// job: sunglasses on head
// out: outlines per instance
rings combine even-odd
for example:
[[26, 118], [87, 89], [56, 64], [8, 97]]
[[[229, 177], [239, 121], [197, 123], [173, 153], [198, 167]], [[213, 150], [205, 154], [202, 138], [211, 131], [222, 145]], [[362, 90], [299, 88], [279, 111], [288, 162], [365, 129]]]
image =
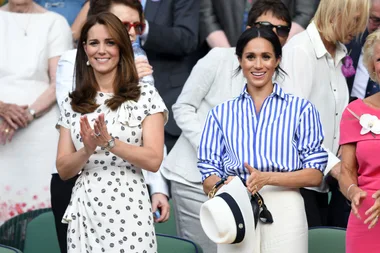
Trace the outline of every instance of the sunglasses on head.
[[132, 27], [134, 27], [135, 31], [137, 35], [141, 35], [143, 32], [145, 28], [145, 24], [144, 23], [136, 22], [133, 23], [129, 22], [123, 22], [124, 25], [128, 32], [129, 32]]
[[290, 27], [289, 26], [279, 25], [274, 25], [269, 22], [265, 21], [261, 21], [263, 22], [258, 22], [254, 23], [255, 27], [258, 28], [266, 28], [271, 29], [275, 28], [276, 30], [277, 35], [281, 37], [286, 37], [288, 36], [290, 31]]

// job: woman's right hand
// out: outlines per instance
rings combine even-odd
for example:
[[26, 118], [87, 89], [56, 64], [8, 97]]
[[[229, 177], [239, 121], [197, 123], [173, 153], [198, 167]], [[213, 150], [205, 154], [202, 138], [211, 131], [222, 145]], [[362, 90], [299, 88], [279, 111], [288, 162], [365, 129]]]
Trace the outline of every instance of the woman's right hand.
[[28, 108], [28, 105], [23, 105], [21, 106], [14, 104], [0, 102], [0, 117], [2, 117], [12, 128], [17, 129], [20, 127], [26, 127], [28, 124], [28, 113], [26, 109]]
[[367, 192], [364, 191], [357, 186], [353, 186], [353, 187], [350, 191], [350, 193], [348, 197], [351, 202], [351, 209], [354, 215], [359, 219], [361, 219], [361, 217], [359, 213], [359, 209], [362, 202], [367, 195]]
[[138, 75], [139, 79], [146, 76], [152, 75], [153, 71], [152, 67], [147, 60], [141, 57], [137, 57], [135, 60], [135, 65]]
[[94, 136], [94, 130], [91, 128], [86, 115], [80, 117], [80, 135], [84, 145], [84, 149], [87, 154], [93, 154], [97, 146], [97, 141], [95, 137]]

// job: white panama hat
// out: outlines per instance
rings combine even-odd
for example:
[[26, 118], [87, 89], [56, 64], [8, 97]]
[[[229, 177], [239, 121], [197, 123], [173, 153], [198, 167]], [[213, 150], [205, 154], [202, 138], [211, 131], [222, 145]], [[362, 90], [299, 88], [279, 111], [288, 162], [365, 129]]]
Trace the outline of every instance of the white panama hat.
[[200, 211], [200, 221], [203, 229], [207, 236], [214, 242], [218, 244], [218, 253], [231, 253], [235, 252], [244, 253], [252, 253], [254, 249], [255, 241], [254, 217], [250, 200], [250, 193], [249, 193], [239, 177], [236, 177], [226, 185], [223, 185], [218, 191], [214, 198], [210, 199], [202, 204]]

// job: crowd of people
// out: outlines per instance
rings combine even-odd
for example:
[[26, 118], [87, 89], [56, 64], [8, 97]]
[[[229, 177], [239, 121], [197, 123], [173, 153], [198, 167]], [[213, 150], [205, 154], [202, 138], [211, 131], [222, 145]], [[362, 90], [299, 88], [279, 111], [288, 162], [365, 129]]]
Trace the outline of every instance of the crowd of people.
[[[217, 192], [233, 191], [237, 178], [243, 182], [245, 191], [252, 201], [259, 195], [265, 202], [266, 219], [256, 218], [246, 231], [255, 231], [248, 252], [307, 252], [307, 231], [309, 227], [328, 226], [347, 228], [346, 252], [377, 252], [379, 247], [380, 183], [380, 162], [377, 155], [380, 133], [380, 0], [238, 0], [230, 1], [208, 0], [8, 0], [0, 9], [0, 139], [0, 224], [24, 212], [46, 207], [52, 207], [61, 252], [157, 252], [154, 222], [165, 222], [174, 214], [178, 236], [196, 242], [206, 253], [225, 252], [246, 252], [244, 234], [237, 234], [225, 251], [205, 227], [199, 211]], [[174, 212], [170, 213], [169, 198]]]

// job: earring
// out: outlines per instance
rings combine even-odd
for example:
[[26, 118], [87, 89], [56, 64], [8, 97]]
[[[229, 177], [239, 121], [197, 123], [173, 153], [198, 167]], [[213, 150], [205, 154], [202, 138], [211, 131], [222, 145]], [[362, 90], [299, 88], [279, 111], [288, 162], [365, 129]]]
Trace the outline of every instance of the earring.
[[90, 64], [88, 60], [86, 63], [87, 66], [90, 66]]

